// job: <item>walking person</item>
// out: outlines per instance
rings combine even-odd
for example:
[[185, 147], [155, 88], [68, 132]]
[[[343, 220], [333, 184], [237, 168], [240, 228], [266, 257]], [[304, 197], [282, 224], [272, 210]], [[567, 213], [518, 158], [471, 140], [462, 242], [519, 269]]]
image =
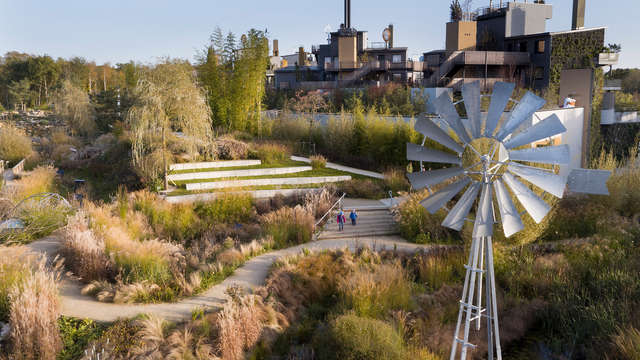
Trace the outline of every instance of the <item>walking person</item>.
[[350, 213], [350, 217], [352, 224], [352, 226], [355, 226], [358, 215], [356, 211], [356, 209], [352, 209]]
[[345, 219], [344, 213], [341, 209], [338, 213], [337, 217], [338, 229], [340, 231], [342, 231], [344, 227]]

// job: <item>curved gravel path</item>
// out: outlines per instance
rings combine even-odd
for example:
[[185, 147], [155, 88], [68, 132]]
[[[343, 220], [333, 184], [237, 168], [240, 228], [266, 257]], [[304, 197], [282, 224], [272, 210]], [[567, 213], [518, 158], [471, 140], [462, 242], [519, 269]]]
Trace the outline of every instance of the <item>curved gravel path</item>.
[[[81, 294], [82, 283], [69, 279], [64, 279], [60, 292], [63, 315], [106, 322], [111, 322], [121, 318], [130, 318], [142, 314], [153, 314], [175, 322], [190, 319], [192, 315], [192, 311], [198, 309], [210, 309], [219, 307], [229, 299], [225, 292], [229, 286], [239, 286], [250, 291], [264, 284], [270, 268], [274, 261], [280, 258], [301, 253], [303, 249], [314, 251], [347, 248], [354, 250], [358, 247], [367, 246], [373, 249], [395, 249], [405, 252], [411, 252], [421, 249], [429, 249], [435, 247], [409, 243], [397, 236], [383, 236], [381, 237], [364, 237], [356, 240], [352, 238], [324, 240], [308, 243], [260, 255], [249, 260], [221, 283], [213, 286], [202, 294], [184, 299], [174, 303], [142, 304], [124, 304], [102, 303], [97, 301], [92, 297]], [[27, 245], [33, 250], [44, 253], [51, 257], [58, 251], [59, 241], [54, 235]]]

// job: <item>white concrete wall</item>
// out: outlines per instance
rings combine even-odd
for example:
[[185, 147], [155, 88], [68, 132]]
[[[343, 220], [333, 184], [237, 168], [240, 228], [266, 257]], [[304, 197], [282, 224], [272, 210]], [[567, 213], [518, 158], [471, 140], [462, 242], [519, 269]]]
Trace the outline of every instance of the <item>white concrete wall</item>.
[[200, 169], [215, 168], [230, 167], [251, 166], [260, 165], [262, 161], [258, 160], [231, 160], [227, 161], [202, 162], [194, 163], [188, 163], [170, 164], [170, 170], [191, 170]]
[[285, 196], [289, 196], [298, 194], [302, 195], [307, 193], [320, 190], [317, 188], [303, 188], [301, 189], [283, 189], [261, 190], [230, 192], [219, 192], [194, 194], [175, 196], [166, 196], [165, 200], [170, 203], [189, 203], [201, 201], [211, 201], [222, 195], [233, 194], [248, 194], [257, 199], [264, 199], [271, 198], [279, 194]]
[[326, 176], [324, 177], [311, 177], [289, 178], [278, 178], [256, 179], [240, 180], [224, 181], [200, 183], [192, 183], [186, 184], [186, 190], [190, 191], [199, 190], [245, 187], [256, 186], [281, 185], [293, 185], [314, 184], [345, 181], [351, 180], [351, 176]]
[[571, 163], [567, 166], [560, 166], [560, 175], [568, 175], [571, 169], [581, 168], [583, 156], [582, 149], [583, 138], [584, 108], [572, 108], [570, 109], [561, 109], [537, 112], [532, 121], [532, 125], [540, 121], [545, 119], [553, 114], [557, 115], [560, 120], [567, 130], [565, 133], [552, 137], [555, 138], [560, 137], [561, 144], [565, 144], [569, 146], [571, 158]]
[[168, 181], [175, 181], [192, 180], [201, 179], [208, 179], [225, 178], [238, 177], [261, 176], [287, 174], [313, 170], [311, 166], [301, 166], [299, 167], [289, 167], [273, 168], [255, 169], [220, 171], [198, 172], [194, 172], [168, 175]]
[[[380, 179], [384, 179], [384, 175], [380, 173], [355, 168], [341, 165], [329, 162], [326, 163], [326, 168], [329, 168], [342, 171]], [[312, 161], [308, 158], [296, 156], [291, 156], [291, 160], [309, 163]]]

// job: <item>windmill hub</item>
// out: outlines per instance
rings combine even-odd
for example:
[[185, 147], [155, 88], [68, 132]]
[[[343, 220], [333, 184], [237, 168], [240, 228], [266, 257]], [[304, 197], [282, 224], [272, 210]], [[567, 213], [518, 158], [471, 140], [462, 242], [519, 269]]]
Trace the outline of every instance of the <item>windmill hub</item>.
[[482, 158], [482, 161], [485, 166], [489, 166], [491, 162], [491, 158], [489, 154], [484, 154], [486, 155], [482, 155], [481, 160]]

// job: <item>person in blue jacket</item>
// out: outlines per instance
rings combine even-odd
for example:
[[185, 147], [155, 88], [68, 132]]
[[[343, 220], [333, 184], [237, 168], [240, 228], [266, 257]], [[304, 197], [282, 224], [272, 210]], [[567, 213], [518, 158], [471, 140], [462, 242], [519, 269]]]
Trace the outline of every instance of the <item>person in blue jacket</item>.
[[352, 226], [355, 226], [358, 215], [356, 211], [356, 209], [352, 209], [349, 216], [351, 220], [352, 224]]

